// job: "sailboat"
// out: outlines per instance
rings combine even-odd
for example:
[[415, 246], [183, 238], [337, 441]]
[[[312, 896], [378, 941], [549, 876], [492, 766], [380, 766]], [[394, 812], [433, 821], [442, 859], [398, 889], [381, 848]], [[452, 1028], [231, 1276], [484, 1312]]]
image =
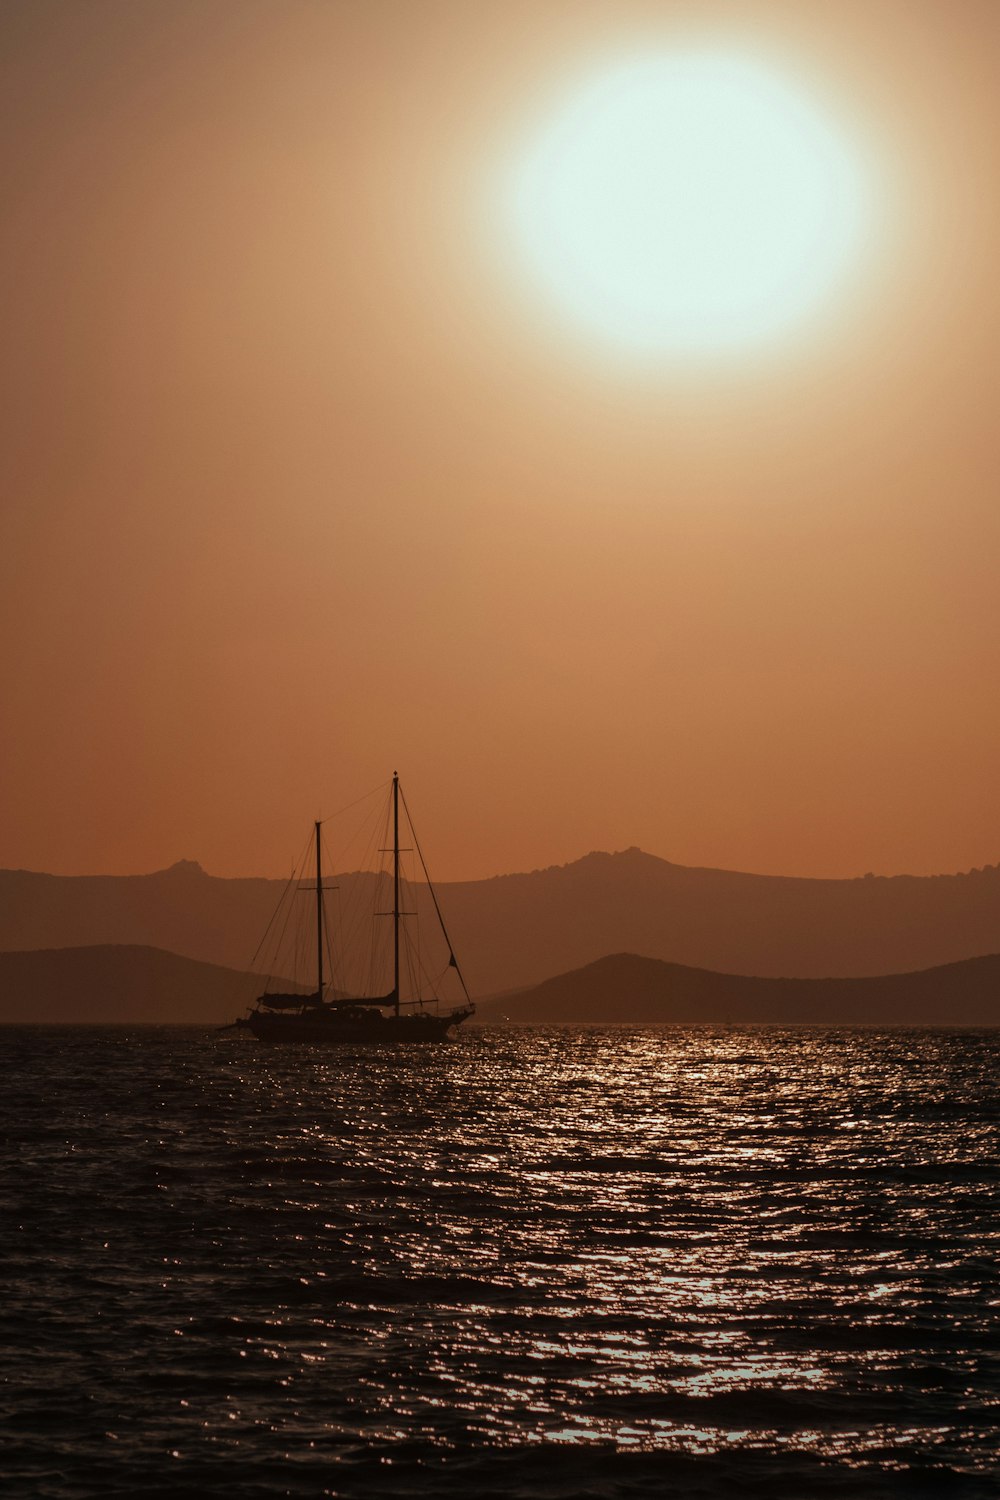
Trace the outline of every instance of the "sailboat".
[[322, 872], [321, 821], [315, 823], [316, 988], [312, 993], [264, 993], [257, 998], [247, 1016], [237, 1019], [231, 1029], [247, 1031], [256, 1039], [269, 1043], [351, 1044], [440, 1041], [476, 1011], [450, 942], [439, 904], [414, 832], [413, 839], [448, 953], [448, 967], [457, 973], [465, 1003], [447, 1011], [432, 1007], [419, 995], [402, 999], [400, 954], [401, 922], [409, 914], [401, 910], [400, 789], [398, 774], [392, 774], [392, 911], [377, 914], [392, 917], [392, 990], [376, 996], [338, 994], [327, 983], [324, 972], [327, 933]]

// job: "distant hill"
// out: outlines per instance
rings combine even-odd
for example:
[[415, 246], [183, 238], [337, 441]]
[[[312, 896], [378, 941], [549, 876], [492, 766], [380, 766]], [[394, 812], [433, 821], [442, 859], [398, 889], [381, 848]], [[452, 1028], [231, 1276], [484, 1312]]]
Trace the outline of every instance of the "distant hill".
[[[918, 970], [1000, 950], [1000, 869], [991, 867], [964, 875], [812, 880], [683, 867], [632, 849], [616, 854], [595, 853], [566, 866], [437, 887], [442, 907], [470, 988], [479, 995], [520, 988], [590, 963], [609, 953], [632, 952], [721, 973], [817, 977], [886, 974]], [[0, 950], [42, 949], [97, 944], [140, 944], [236, 969], [247, 969], [286, 882], [280, 880], [215, 878], [188, 861], [162, 872], [143, 876], [62, 877], [22, 871], [0, 871]], [[374, 876], [340, 873], [329, 901], [335, 938], [337, 903], [374, 904]], [[418, 888], [417, 906], [428, 904]]]
[[0, 951], [33, 950], [91, 945], [149, 945], [210, 963], [246, 970], [286, 882], [261, 879], [235, 880], [210, 877], [195, 862], [183, 861], [164, 871], [138, 876], [55, 876], [25, 871], [0, 871]]
[[[479, 1002], [479, 1023], [733, 1023], [913, 1024], [1000, 1025], [1000, 953], [915, 973], [852, 979], [763, 978], [722, 974], [629, 954], [615, 954], [527, 989]], [[225, 1024], [241, 1013], [263, 988], [262, 976], [190, 960], [149, 946], [99, 945], [28, 952], [0, 953], [0, 1022]]]
[[628, 954], [615, 954], [521, 992], [480, 1003], [477, 1020], [525, 1023], [748, 1023], [1000, 1026], [1000, 953], [915, 973], [852, 979], [763, 978], [721, 974]]
[[616, 854], [593, 854], [565, 867], [444, 888], [442, 902], [476, 991], [481, 994], [523, 986], [581, 967], [608, 954], [629, 952], [723, 973], [766, 976], [843, 977], [909, 972], [1000, 951], [1000, 869], [993, 867], [963, 875], [816, 880], [767, 876], [678, 866], [635, 849]]
[[50, 1022], [220, 1024], [234, 1020], [263, 989], [262, 976], [197, 962], [149, 946], [101, 946], [0, 954], [0, 1023], [46, 1023]]

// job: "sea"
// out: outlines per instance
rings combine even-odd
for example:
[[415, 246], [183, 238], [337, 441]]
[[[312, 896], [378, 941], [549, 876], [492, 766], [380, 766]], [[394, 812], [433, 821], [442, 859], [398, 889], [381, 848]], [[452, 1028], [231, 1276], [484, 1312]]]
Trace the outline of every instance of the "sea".
[[985, 1497], [1000, 1494], [1000, 1031], [783, 1028], [467, 1028], [445, 1046], [347, 1049], [274, 1048], [200, 1028], [6, 1028], [0, 1031], [2, 1170], [0, 1488], [6, 1497], [359, 1497], [726, 1497]]

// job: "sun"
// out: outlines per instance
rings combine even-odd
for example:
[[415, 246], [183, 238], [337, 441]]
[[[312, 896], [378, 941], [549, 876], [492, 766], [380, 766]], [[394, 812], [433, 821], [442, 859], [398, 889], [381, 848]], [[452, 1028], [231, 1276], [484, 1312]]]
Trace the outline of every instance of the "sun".
[[585, 79], [558, 104], [518, 154], [506, 186], [507, 216], [519, 260], [564, 316], [608, 342], [647, 356], [716, 357], [772, 341], [808, 318], [846, 281], [865, 243], [870, 207], [867, 174], [848, 134], [793, 80], [760, 59], [705, 50], [654, 52], [620, 62]]

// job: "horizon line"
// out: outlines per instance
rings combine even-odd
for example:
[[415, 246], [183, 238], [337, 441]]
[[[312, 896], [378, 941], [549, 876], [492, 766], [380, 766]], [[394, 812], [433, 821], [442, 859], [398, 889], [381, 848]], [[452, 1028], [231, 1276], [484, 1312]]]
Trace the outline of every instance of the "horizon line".
[[[617, 850], [592, 850], [566, 862], [461, 879], [435, 879], [435, 885], [446, 886], [484, 884], [499, 880], [518, 879], [571, 869], [592, 860], [614, 860], [636, 855], [672, 869], [694, 873], [722, 875], [760, 881], [790, 881], [817, 884], [842, 884], [873, 881], [954, 879], [994, 872], [1000, 869], [1000, 862], [956, 870], [919, 873], [899, 871], [888, 874], [870, 871], [848, 876], [806, 875], [762, 872], [712, 865], [684, 864], [650, 852], [636, 845]], [[43, 879], [72, 880], [117, 880], [148, 879], [186, 870], [212, 880], [283, 882], [291, 877], [280, 875], [222, 875], [209, 872], [196, 860], [183, 857], [167, 865], [146, 871], [65, 872], [38, 870], [22, 866], [0, 866], [0, 875], [25, 875]], [[371, 870], [339, 869], [332, 872], [341, 876], [368, 875], [378, 873]], [[424, 884], [420, 879], [410, 884]]]

